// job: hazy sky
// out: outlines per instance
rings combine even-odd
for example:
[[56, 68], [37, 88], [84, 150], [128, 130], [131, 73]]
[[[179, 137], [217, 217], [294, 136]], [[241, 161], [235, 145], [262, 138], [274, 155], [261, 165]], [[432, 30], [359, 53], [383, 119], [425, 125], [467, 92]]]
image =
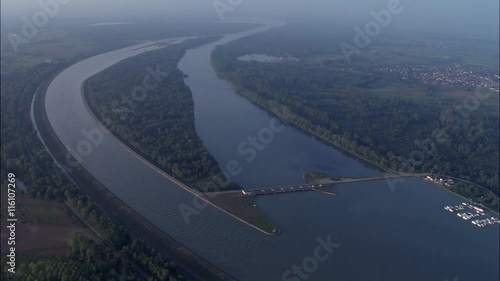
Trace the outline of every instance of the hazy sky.
[[[99, 20], [109, 19], [126, 21], [153, 18], [176, 18], [191, 19], [204, 18], [219, 20], [214, 7], [214, 2], [225, 3], [242, 1], [233, 11], [225, 13], [226, 18], [242, 16], [251, 16], [286, 19], [297, 18], [308, 21], [331, 23], [339, 23], [347, 25], [362, 25], [371, 19], [370, 11], [384, 9], [391, 0], [63, 0], [68, 3], [60, 6], [60, 11], [56, 16], [62, 18], [77, 18], [94, 17]], [[464, 32], [473, 34], [474, 32], [498, 34], [498, 22], [499, 0], [400, 0], [404, 9], [402, 13], [394, 17], [392, 27], [397, 27], [418, 30], [431, 30], [457, 33]], [[32, 17], [35, 12], [41, 10], [38, 1], [49, 2], [62, 0], [1, 0], [2, 10], [1, 17], [20, 21], [20, 16]]]

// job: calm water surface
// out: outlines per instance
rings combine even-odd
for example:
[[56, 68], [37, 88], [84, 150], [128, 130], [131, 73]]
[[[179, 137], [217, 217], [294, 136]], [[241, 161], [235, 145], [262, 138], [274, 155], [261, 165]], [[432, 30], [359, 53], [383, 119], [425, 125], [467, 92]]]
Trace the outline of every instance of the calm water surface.
[[[188, 224], [179, 211], [179, 204], [192, 205], [192, 196], [151, 169], [132, 155], [106, 133], [101, 143], [93, 145], [89, 154], [81, 157], [83, 165], [113, 193], [158, 227], [194, 251], [240, 280], [282, 280], [282, 274], [312, 255], [318, 244], [317, 239], [330, 237], [333, 242], [341, 244], [326, 261], [319, 263], [316, 270], [308, 275], [308, 280], [412, 281], [453, 280], [489, 281], [498, 280], [499, 227], [478, 228], [444, 211], [443, 206], [462, 202], [458, 198], [443, 190], [421, 180], [408, 178], [392, 191], [384, 180], [335, 186], [338, 196], [330, 196], [312, 192], [272, 196], [258, 198], [256, 202], [284, 232], [280, 236], [270, 237], [244, 225], [211, 207], [204, 208], [199, 215], [190, 217]], [[235, 93], [228, 84], [218, 79], [210, 66], [210, 53], [214, 46], [270, 28], [263, 28], [226, 37], [219, 42], [189, 51], [178, 66], [190, 77], [185, 80], [193, 92], [197, 131], [224, 171], [228, 161], [237, 161], [244, 170], [233, 179], [247, 187], [270, 186], [300, 182], [303, 171], [321, 171], [342, 176], [361, 176], [376, 175], [380, 172], [289, 126], [275, 135], [272, 141], [249, 162], [237, 149], [240, 144], [269, 126], [271, 116]], [[143, 44], [139, 50], [136, 46], [115, 51], [91, 58], [74, 65], [63, 72], [51, 83], [46, 96], [46, 108], [51, 125], [64, 144], [71, 148], [74, 154], [86, 139], [82, 130], [102, 129], [86, 110], [80, 94], [80, 86], [85, 79], [126, 58], [154, 48]]]

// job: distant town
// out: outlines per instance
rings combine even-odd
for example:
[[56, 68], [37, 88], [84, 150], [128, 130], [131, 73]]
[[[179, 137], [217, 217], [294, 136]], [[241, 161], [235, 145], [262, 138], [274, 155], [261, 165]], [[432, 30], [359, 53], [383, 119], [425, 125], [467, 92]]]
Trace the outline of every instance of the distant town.
[[457, 85], [475, 87], [484, 87], [499, 93], [499, 82], [500, 76], [494, 69], [478, 66], [467, 66], [456, 64], [445, 64], [443, 65], [395, 65], [383, 66], [378, 69], [379, 71], [399, 74], [402, 79], [410, 81], [417, 81], [426, 84], [438, 85], [442, 86], [447, 85]]

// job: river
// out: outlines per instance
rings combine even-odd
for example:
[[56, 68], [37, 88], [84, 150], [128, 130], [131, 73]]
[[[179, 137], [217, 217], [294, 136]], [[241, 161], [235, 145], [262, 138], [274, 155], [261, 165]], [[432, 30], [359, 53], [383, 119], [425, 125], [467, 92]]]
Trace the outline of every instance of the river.
[[[192, 215], [188, 224], [179, 211], [179, 204], [193, 205], [193, 196], [156, 172], [134, 156], [109, 135], [88, 112], [81, 95], [81, 86], [85, 79], [122, 60], [158, 47], [143, 44], [114, 51], [87, 59], [68, 68], [53, 80], [46, 93], [46, 111], [54, 131], [75, 156], [80, 154], [82, 165], [114, 194], [163, 231], [201, 256], [240, 280], [283, 280], [282, 275], [290, 269], [289, 279], [294, 275], [292, 266], [305, 264], [310, 272], [303, 271], [295, 280], [314, 280], [411, 281], [452, 280], [456, 277], [461, 281], [498, 280], [499, 230], [497, 226], [480, 229], [442, 210], [445, 205], [458, 205], [461, 201], [457, 197], [435, 186], [418, 179], [408, 178], [391, 189], [386, 181], [336, 185], [337, 197], [311, 192], [261, 197], [255, 201], [278, 226], [283, 233], [277, 236], [267, 236], [211, 207], [204, 208], [199, 215]], [[272, 116], [235, 93], [227, 83], [218, 79], [210, 65], [210, 53], [214, 46], [278, 26], [274, 24], [226, 37], [217, 42], [188, 51], [178, 67], [189, 76], [185, 81], [193, 93], [197, 131], [209, 150], [217, 159], [222, 169], [231, 161], [239, 162], [243, 171], [232, 178], [246, 187], [272, 186], [301, 182], [301, 173], [305, 171], [321, 171], [341, 176], [361, 176], [378, 175], [380, 171], [331, 147], [284, 123], [285, 129], [274, 133], [273, 139], [248, 162], [248, 155], [238, 152], [238, 145], [271, 126]], [[322, 244], [321, 240], [335, 243], [335, 249], [329, 252], [322, 250], [322, 261], [313, 261], [315, 249]], [[101, 141], [88, 147], [83, 130], [105, 132]]]

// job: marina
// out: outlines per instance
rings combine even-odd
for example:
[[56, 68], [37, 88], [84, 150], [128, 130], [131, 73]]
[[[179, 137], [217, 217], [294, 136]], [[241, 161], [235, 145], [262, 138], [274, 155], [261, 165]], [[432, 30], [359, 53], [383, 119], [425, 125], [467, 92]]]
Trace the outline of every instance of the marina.
[[[498, 224], [500, 224], [500, 219], [496, 218], [492, 216], [488, 216], [483, 209], [465, 202], [460, 205], [452, 206], [445, 206], [444, 209], [451, 213], [456, 213], [458, 217], [464, 220], [468, 221], [474, 218], [481, 218], [477, 219], [471, 221], [472, 224], [478, 227], [483, 227]], [[465, 212], [466, 210], [470, 210], [469, 212]]]

